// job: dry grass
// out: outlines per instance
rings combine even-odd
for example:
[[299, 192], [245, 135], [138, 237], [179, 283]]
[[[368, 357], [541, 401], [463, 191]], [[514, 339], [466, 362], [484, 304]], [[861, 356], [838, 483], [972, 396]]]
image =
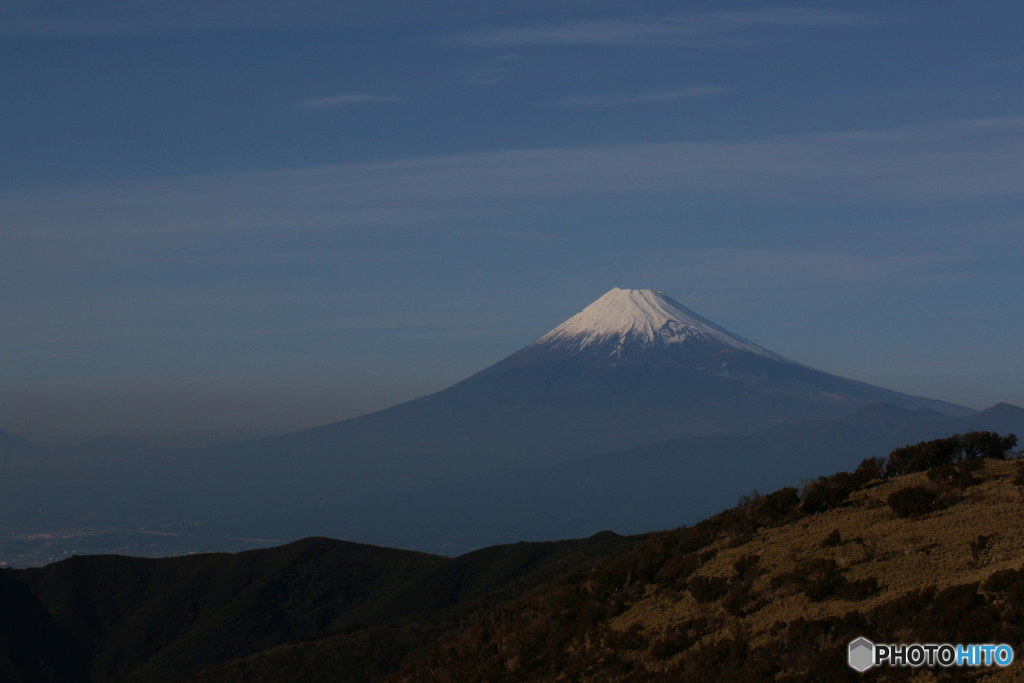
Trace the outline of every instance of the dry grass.
[[[397, 676], [394, 681], [617, 681], [643, 683], [683, 680], [694, 683], [731, 680], [764, 683], [847, 683], [860, 679], [845, 665], [845, 644], [860, 634], [882, 642], [1009, 642], [1024, 657], [1024, 469], [1016, 462], [978, 459], [937, 465], [927, 472], [877, 479], [893, 468], [879, 460], [866, 461], [855, 471], [809, 481], [799, 498], [793, 488], [744, 497], [738, 505], [692, 527], [652, 534], [630, 552], [569, 578], [545, 592], [505, 607]], [[900, 668], [872, 670], [864, 679], [873, 681], [1024, 680], [1024, 662], [1007, 668], [918, 670]], [[927, 455], [941, 440], [909, 449]]]
[[[852, 495], [847, 506], [805, 518], [774, 529], [762, 529], [747, 542], [734, 548], [724, 538], [709, 548], [717, 553], [694, 576], [733, 577], [735, 562], [744, 556], [757, 555], [763, 573], [751, 585], [751, 594], [761, 596], [761, 608], [746, 616], [730, 615], [720, 603], [700, 604], [688, 593], [653, 589], [610, 623], [614, 629], [624, 631], [637, 625], [653, 639], [674, 625], [703, 616], [718, 627], [709, 629], [703, 643], [729, 637], [736, 631], [746, 632], [752, 646], [767, 644], [773, 624], [802, 617], [808, 620], [842, 616], [855, 607], [852, 603], [837, 598], [813, 603], [805, 594], [786, 587], [772, 588], [772, 578], [797, 569], [797, 565], [807, 560], [834, 560], [848, 581], [875, 578], [881, 589], [876, 595], [857, 602], [856, 609], [866, 611], [925, 586], [945, 587], [983, 581], [996, 571], [1024, 565], [1024, 496], [1011, 482], [1016, 471], [1015, 462], [987, 461], [978, 476], [984, 480], [946, 509], [908, 520], [897, 517], [884, 502], [892, 492], [905, 487], [930, 485], [924, 473], [910, 475], [891, 481], [877, 482]], [[641, 649], [626, 654], [650, 670], [666, 669], [681, 656], [659, 662]], [[987, 680], [1015, 680], [1019, 665], [1005, 670], [981, 672]], [[837, 529], [842, 540], [837, 544], [822, 543]], [[921, 670], [914, 680], [930, 680], [931, 673]], [[978, 548], [978, 536], [991, 539]]]

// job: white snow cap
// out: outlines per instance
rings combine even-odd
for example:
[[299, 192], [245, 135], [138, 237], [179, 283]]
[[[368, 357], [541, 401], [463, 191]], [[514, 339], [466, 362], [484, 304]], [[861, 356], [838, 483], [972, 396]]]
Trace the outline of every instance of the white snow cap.
[[580, 350], [592, 345], [616, 341], [620, 352], [627, 343], [670, 344], [681, 343], [689, 339], [714, 340], [728, 346], [783, 362], [793, 363], [787, 359], [725, 329], [691, 311], [657, 290], [639, 290], [614, 288], [582, 311], [538, 340], [537, 344], [565, 345]]

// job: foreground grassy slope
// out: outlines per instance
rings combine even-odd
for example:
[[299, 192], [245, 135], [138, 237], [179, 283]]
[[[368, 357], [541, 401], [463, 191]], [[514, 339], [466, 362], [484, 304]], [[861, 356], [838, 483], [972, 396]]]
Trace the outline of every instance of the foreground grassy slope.
[[845, 644], [862, 634], [878, 642], [1008, 642], [1024, 656], [1024, 498], [1021, 491], [1024, 471], [1016, 462], [977, 458], [897, 477], [884, 462], [869, 461], [856, 473], [810, 482], [799, 497], [793, 488], [745, 499], [740, 505], [693, 527], [655, 534], [623, 556], [500, 609], [391, 678], [392, 682], [437, 681], [783, 681], [935, 680], [940, 677], [1015, 680], [1024, 678], [1024, 661], [1004, 670], [952, 670], [874, 669], [861, 676], [845, 666]]

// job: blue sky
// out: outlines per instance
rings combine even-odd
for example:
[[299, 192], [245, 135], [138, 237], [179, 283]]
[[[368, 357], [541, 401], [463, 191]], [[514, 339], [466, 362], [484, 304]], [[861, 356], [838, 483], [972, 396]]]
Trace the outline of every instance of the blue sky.
[[1003, 400], [1024, 406], [1022, 247], [1024, 243], [1024, 7], [1012, 2], [805, 3], [437, 2], [107, 2], [0, 0], [0, 427], [49, 443], [114, 433], [141, 436], [269, 433], [330, 422], [440, 389], [533, 341], [614, 286], [658, 289], [735, 332], [809, 365], [883, 386], [981, 408]]

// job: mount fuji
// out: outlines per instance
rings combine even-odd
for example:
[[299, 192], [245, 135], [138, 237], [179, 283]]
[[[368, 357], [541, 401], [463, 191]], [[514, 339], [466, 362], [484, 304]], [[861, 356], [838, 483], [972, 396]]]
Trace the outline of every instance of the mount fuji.
[[679, 437], [747, 434], [789, 421], [837, 417], [878, 401], [906, 408], [927, 408], [955, 417], [975, 412], [961, 406], [903, 394], [810, 368], [728, 331], [659, 292], [616, 288], [535, 342], [499, 362], [442, 391], [382, 411], [296, 433], [198, 451], [185, 477], [211, 482], [211, 494], [225, 490], [212, 482], [237, 481], [247, 495], [263, 490], [270, 499], [288, 489], [358, 496], [374, 491], [395, 491], [431, 484], [462, 481], [631, 448]]

